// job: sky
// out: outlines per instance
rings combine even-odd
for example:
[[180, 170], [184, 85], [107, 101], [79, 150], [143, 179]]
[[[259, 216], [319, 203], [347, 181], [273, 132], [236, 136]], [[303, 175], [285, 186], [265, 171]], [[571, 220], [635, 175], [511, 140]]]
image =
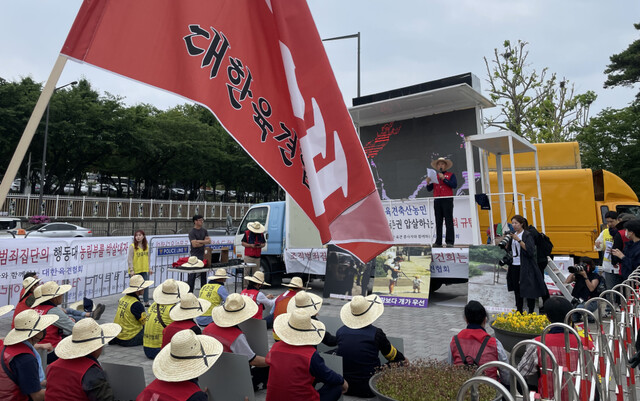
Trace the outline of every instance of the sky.
[[[611, 55], [621, 52], [640, 36], [632, 24], [640, 22], [640, 0], [481, 0], [307, 0], [321, 37], [326, 38], [361, 33], [361, 95], [367, 95], [464, 73], [470, 72], [481, 78], [483, 94], [488, 97], [484, 57], [491, 58], [496, 47], [500, 49], [504, 40], [529, 42], [528, 66], [540, 72], [544, 67], [575, 84], [576, 94], [592, 89], [599, 96], [591, 109], [592, 116], [606, 107], [625, 108], [637, 93], [637, 88], [603, 89], [604, 71]], [[3, 0], [0, 16], [0, 77], [13, 82], [27, 76], [39, 82], [46, 82], [82, 0]], [[107, 92], [124, 98], [125, 104], [149, 103], [163, 110], [184, 103], [185, 99], [90, 66], [68, 61], [57, 86], [85, 77], [101, 93]], [[357, 94], [357, 39], [325, 42], [325, 47], [345, 102], [349, 106]], [[484, 113], [490, 115], [496, 112], [495, 108]]]

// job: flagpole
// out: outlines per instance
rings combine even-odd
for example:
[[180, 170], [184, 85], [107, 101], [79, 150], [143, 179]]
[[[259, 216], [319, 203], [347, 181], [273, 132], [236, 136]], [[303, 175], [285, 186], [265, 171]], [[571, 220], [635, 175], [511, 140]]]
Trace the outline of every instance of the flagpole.
[[18, 144], [0, 185], [0, 209], [4, 204], [11, 185], [15, 177], [27, 151], [51, 97], [65, 65], [67, 57], [60, 54], [55, 63], [48, 79], [36, 104], [26, 127]]

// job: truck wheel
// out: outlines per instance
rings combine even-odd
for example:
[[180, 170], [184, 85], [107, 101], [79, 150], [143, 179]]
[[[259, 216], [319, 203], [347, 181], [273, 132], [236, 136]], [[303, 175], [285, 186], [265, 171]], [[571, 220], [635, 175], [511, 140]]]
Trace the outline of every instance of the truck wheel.
[[263, 257], [261, 260], [261, 268], [265, 275], [265, 281], [273, 286], [280, 285], [282, 281], [282, 274], [271, 271], [277, 268], [277, 264], [271, 264], [268, 259]]
[[430, 283], [429, 292], [431, 294], [437, 291], [442, 285], [443, 284], [442, 281], [438, 280], [431, 279]]

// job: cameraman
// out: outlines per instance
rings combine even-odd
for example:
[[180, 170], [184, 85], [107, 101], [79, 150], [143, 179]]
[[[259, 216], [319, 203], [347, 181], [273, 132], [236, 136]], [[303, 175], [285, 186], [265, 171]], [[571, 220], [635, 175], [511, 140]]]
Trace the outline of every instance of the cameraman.
[[[571, 294], [579, 302], [575, 308], [584, 308], [586, 301], [599, 295], [597, 289], [601, 279], [599, 275], [595, 271], [595, 264], [591, 258], [587, 257], [582, 257], [578, 266], [574, 266], [571, 270], [575, 271], [569, 275], [565, 281], [565, 285], [574, 282], [575, 284]], [[597, 308], [597, 303], [591, 303], [587, 309], [593, 313]], [[580, 321], [580, 314], [573, 314], [571, 319], [575, 322]]]

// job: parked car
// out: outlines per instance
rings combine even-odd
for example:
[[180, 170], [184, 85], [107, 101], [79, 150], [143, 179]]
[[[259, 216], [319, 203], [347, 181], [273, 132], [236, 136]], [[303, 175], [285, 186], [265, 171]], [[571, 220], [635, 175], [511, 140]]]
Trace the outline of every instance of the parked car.
[[22, 232], [24, 235], [24, 230], [22, 230], [22, 222], [20, 218], [14, 217], [0, 217], [0, 238], [14, 238], [18, 232]]
[[90, 229], [68, 223], [60, 222], [54, 222], [50, 223], [38, 224], [26, 229], [26, 233], [25, 237], [47, 237], [51, 238], [62, 237], [92, 237], [92, 232]]

